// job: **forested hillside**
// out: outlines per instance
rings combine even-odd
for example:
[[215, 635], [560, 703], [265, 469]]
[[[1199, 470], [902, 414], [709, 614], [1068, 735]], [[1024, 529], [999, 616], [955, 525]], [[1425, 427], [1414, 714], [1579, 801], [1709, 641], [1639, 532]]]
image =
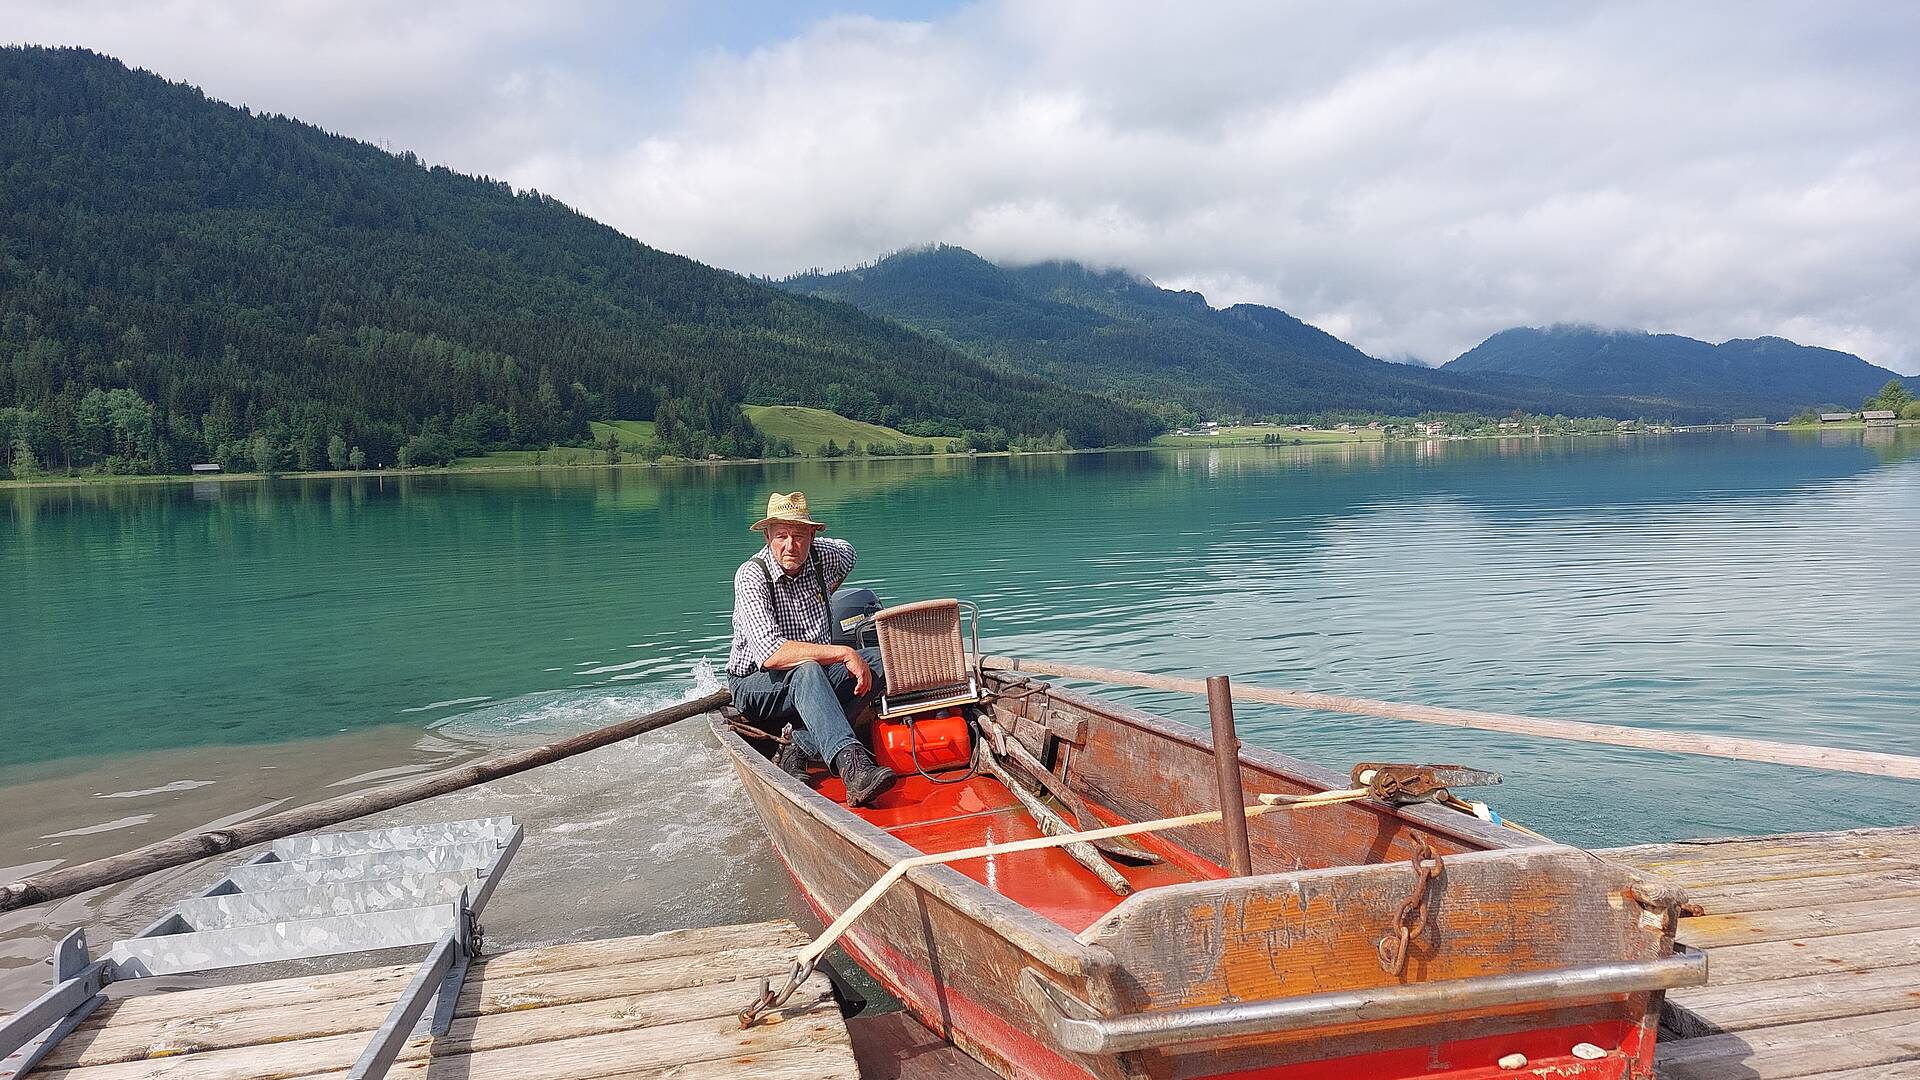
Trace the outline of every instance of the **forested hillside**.
[[96, 463], [130, 471], [176, 470], [197, 459], [272, 469], [397, 463], [404, 447], [418, 464], [477, 450], [584, 439], [594, 418], [654, 419], [659, 440], [678, 454], [757, 455], [764, 441], [739, 411], [741, 402], [814, 406], [921, 435], [991, 429], [1088, 445], [1144, 441], [1155, 426], [1145, 413], [986, 365], [895, 324], [652, 249], [538, 194], [435, 167], [282, 117], [255, 115], [85, 50], [0, 47], [0, 445], [29, 468]]
[[1412, 415], [1428, 410], [1596, 413], [1620, 405], [1601, 394], [1563, 393], [1519, 382], [1491, 381], [1379, 360], [1279, 309], [1249, 304], [1214, 310], [1199, 293], [1165, 290], [1134, 274], [1061, 262], [1004, 268], [958, 247], [938, 246], [894, 254], [870, 266], [840, 272], [801, 274], [780, 283], [796, 292], [850, 302], [952, 342], [1007, 369], [1037, 374], [1130, 401], [1179, 423], [1198, 415], [1299, 416], [1336, 412]]
[[1497, 333], [1445, 366], [1443, 370], [1470, 374], [1535, 378], [1575, 391], [1608, 392], [1638, 399], [1656, 413], [1666, 403], [1719, 402], [1727, 413], [1783, 416], [1811, 407], [1855, 406], [1899, 376], [1847, 352], [1802, 345], [1777, 337], [1731, 340], [1717, 345], [1685, 336], [1579, 325], [1558, 325], [1544, 328], [1515, 328]]

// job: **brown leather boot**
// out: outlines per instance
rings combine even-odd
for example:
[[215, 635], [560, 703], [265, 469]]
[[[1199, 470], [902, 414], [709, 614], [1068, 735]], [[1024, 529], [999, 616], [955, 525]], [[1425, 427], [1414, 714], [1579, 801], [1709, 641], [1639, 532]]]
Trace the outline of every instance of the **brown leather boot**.
[[810, 757], [792, 738], [794, 727], [790, 724], [784, 727], [781, 736], [786, 742], [782, 743], [772, 759], [775, 765], [790, 776], [805, 781], [809, 775]]
[[890, 785], [897, 778], [892, 770], [878, 764], [863, 745], [856, 742], [842, 750], [833, 761], [833, 770], [844, 782], [846, 789], [846, 806], [855, 807], [864, 805]]

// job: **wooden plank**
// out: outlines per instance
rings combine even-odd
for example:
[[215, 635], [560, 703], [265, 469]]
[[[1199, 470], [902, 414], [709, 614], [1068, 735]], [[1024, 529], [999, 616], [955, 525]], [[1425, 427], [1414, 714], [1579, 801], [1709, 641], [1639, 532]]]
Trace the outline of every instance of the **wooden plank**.
[[1658, 1074], [1664, 1080], [1783, 1080], [1848, 1069], [1874, 1069], [1920, 1058], [1920, 1008], [1826, 1021], [1780, 1026], [1702, 1038], [1663, 1042], [1657, 1052]]
[[797, 1048], [812, 1047], [826, 1051], [818, 1071], [806, 1074], [819, 1080], [858, 1080], [858, 1068], [836, 1007], [830, 1001], [811, 1014], [789, 1015], [784, 1022], [741, 1030], [732, 1015], [710, 1020], [584, 1037], [539, 1046], [530, 1051], [519, 1047], [406, 1062], [388, 1072], [395, 1079], [459, 1076], [462, 1080], [584, 1080], [679, 1067], [689, 1062], [725, 1061], [735, 1066], [737, 1077], [762, 1077], [761, 1060]]
[[1920, 871], [1894, 871], [1795, 881], [1735, 884], [1686, 890], [1689, 898], [1710, 914], [1820, 906], [1838, 900], [1854, 901], [1920, 896]]
[[1854, 971], [1909, 965], [1920, 952], [1920, 928], [1900, 928], [1889, 930], [1776, 941], [1717, 949], [1708, 956], [1712, 985], [1721, 986], [1738, 983], [1753, 983], [1837, 971]]
[[[458, 1052], [678, 1022], [736, 1014], [754, 994], [751, 979], [637, 994], [610, 994], [570, 1004], [456, 1018], [435, 1052]], [[151, 1057], [172, 1056], [374, 1030], [383, 1021], [389, 1005], [375, 1000], [345, 1016], [331, 1010], [229, 1014], [124, 1029], [114, 1025], [86, 1039], [66, 1039], [45, 1062], [46, 1067], [90, 1066]], [[804, 989], [816, 999], [828, 992], [826, 983]]]
[[1875, 844], [1871, 846], [1814, 848], [1762, 846], [1739, 850], [1719, 849], [1710, 857], [1645, 860], [1602, 850], [1596, 854], [1653, 873], [1672, 876], [1678, 880], [1707, 876], [1728, 869], [1772, 862], [1810, 861], [1857, 862], [1870, 865], [1887, 860], [1910, 862], [1920, 858], [1920, 849], [1910, 845]]
[[[396, 995], [349, 998], [327, 1008], [275, 1009], [211, 1013], [135, 1023], [115, 1022], [74, 1032], [56, 1046], [43, 1061], [43, 1068], [70, 1068], [177, 1055], [356, 1032], [369, 1033], [380, 1026]], [[98, 1011], [112, 1009], [111, 1003]]]
[[1086, 720], [1082, 717], [1052, 708], [1045, 695], [1036, 694], [1017, 699], [1010, 708], [1005, 702], [994, 702], [984, 714], [1009, 735], [1015, 735], [1022, 721], [1036, 725], [1041, 729], [1040, 742], [1048, 734], [1076, 747], [1084, 744], [1087, 731]]
[[[416, 1075], [424, 1075], [426, 1059], [461, 1058], [446, 1067], [457, 1074], [467, 1061], [485, 1061], [502, 1075], [513, 1075], [505, 1064], [516, 1055], [522, 1062], [599, 1060], [592, 1048], [610, 1040], [638, 1055], [631, 1064], [641, 1068], [755, 1052], [766, 1044], [762, 1033], [790, 1026], [805, 1028], [822, 1021], [845, 1047], [845, 1035], [826, 979], [816, 974], [772, 1023], [741, 1033], [735, 1014], [752, 996], [756, 985], [744, 980], [642, 997], [619, 997], [554, 1008], [516, 1008], [483, 1016], [458, 1018], [446, 1037], [409, 1043], [391, 1075], [404, 1075], [403, 1065], [418, 1064]], [[195, 1052], [187, 1047], [154, 1059], [123, 1060], [48, 1072], [45, 1076], [72, 1080], [122, 1080], [181, 1077], [196, 1080], [264, 1080], [346, 1070], [356, 1061], [368, 1038], [365, 1030], [313, 1038], [298, 1038]], [[657, 1046], [659, 1055], [678, 1054], [649, 1062], [646, 1048]], [[597, 1076], [599, 1071], [566, 1075]]]
[[1756, 1028], [1920, 1008], [1920, 962], [1863, 971], [1828, 972], [1759, 982], [1689, 988], [1668, 992], [1666, 1026], [1682, 1039]]
[[847, 1026], [862, 1080], [998, 1080], [998, 1074], [988, 1069], [927, 1029], [907, 1012], [894, 1012], [849, 1019]]
[[1717, 862], [1677, 869], [1642, 869], [1655, 876], [1675, 882], [1690, 891], [1740, 884], [1750, 884], [1867, 874], [1911, 873], [1920, 870], [1920, 855], [1844, 855], [1833, 857], [1804, 852], [1789, 855]]
[[[123, 1026], [159, 1025], [182, 1020], [197, 1020], [228, 1013], [303, 1012], [318, 1007], [357, 1007], [370, 998], [390, 1004], [414, 973], [414, 965], [398, 965], [329, 974], [143, 995], [109, 1002], [80, 1026], [81, 1033], [108, 1025]], [[776, 921], [749, 925], [678, 930], [652, 935], [601, 940], [514, 951], [482, 960], [469, 977], [468, 986], [486, 975], [496, 979], [514, 975], [543, 973], [676, 956], [702, 956], [727, 947], [799, 947], [809, 939], [790, 923]]]
[[1920, 905], [1905, 896], [1808, 907], [1696, 916], [1681, 921], [1678, 936], [1683, 943], [1702, 948], [1716, 948], [1780, 940], [1837, 935], [1920, 925]]
[[1811, 1074], [1803, 1080], [1920, 1080], [1920, 1059], [1856, 1069], [1846, 1069], [1838, 1071]]
[[1728, 857], [1728, 853], [1764, 851], [1770, 853], [1800, 850], [1828, 850], [1857, 847], [1904, 851], [1920, 849], [1920, 826], [1896, 826], [1850, 830], [1701, 838], [1666, 843], [1646, 844], [1599, 850], [1595, 853], [1639, 865]]
[[605, 939], [518, 950], [485, 959], [486, 970], [496, 976], [541, 973], [669, 957], [706, 955], [721, 949], [737, 949], [802, 946], [810, 939], [789, 921], [775, 920], [760, 923], [675, 930], [649, 935]]
[[396, 965], [323, 975], [147, 994], [110, 1001], [81, 1024], [81, 1033], [111, 1024], [152, 1025], [225, 1013], [287, 1010], [295, 1013], [331, 1008], [353, 999], [375, 998], [392, 1003], [416, 971], [415, 965]]
[[646, 993], [785, 974], [793, 961], [793, 951], [787, 947], [720, 950], [708, 956], [669, 957], [606, 966], [537, 974], [495, 977], [484, 969], [468, 976], [457, 1002], [456, 1016], [464, 1016], [565, 1004], [613, 996]]

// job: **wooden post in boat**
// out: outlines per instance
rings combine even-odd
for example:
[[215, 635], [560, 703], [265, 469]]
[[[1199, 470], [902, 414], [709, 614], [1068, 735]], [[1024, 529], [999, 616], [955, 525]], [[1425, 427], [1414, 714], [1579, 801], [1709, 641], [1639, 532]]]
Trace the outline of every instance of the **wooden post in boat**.
[[1206, 681], [1218, 791], [1230, 871], [1235, 876], [1249, 876], [1252, 872], [1249, 838], [1247, 830], [1245, 797], [1239, 758], [1240, 745], [1234, 721], [1230, 681], [1227, 676], [1209, 676]]

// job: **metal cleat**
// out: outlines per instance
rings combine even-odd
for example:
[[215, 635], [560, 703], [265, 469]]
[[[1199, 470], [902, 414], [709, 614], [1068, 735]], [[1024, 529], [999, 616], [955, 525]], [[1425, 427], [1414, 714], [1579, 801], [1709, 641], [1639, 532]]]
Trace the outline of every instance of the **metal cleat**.
[[1364, 762], [1355, 765], [1350, 775], [1353, 787], [1365, 787], [1372, 798], [1398, 805], [1426, 802], [1444, 803], [1449, 797], [1451, 788], [1495, 785], [1502, 782], [1502, 776], [1496, 772], [1452, 764], [1429, 765], [1417, 764]]

